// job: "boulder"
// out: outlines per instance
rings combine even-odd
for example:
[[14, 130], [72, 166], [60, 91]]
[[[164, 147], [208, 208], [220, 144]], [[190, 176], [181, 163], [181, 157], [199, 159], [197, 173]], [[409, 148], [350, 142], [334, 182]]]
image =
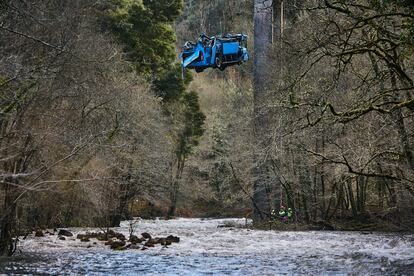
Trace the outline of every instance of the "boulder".
[[107, 241], [108, 239], [107, 235], [104, 233], [99, 233], [97, 237], [96, 238], [100, 241]]
[[98, 237], [100, 233], [94, 232], [87, 232], [86, 235], [87, 237], [92, 238], [97, 238]]
[[59, 236], [59, 238], [58, 236], [59, 240], [65, 240], [67, 239], [63, 236]]
[[115, 233], [115, 237], [120, 240], [125, 241], [126, 239], [126, 237], [121, 233], [117, 233], [119, 232]]
[[157, 244], [160, 243], [160, 238], [151, 238], [153, 239], [149, 239], [148, 242], [153, 244]]
[[134, 235], [130, 235], [129, 242], [131, 242], [133, 244], [137, 244], [142, 242], [143, 240]]
[[87, 236], [84, 237], [79, 240], [82, 242], [90, 242], [90, 241], [89, 237], [85, 237]]
[[132, 250], [136, 249], [134, 250], [140, 249], [140, 246], [136, 244], [130, 244], [129, 249], [134, 249]]
[[118, 250], [123, 247], [124, 247], [126, 243], [123, 241], [114, 241], [110, 244], [110, 248], [114, 250], [116, 249]]
[[152, 241], [147, 241], [144, 245], [144, 246], [149, 247], [155, 247], [154, 243], [150, 242]]
[[167, 237], [166, 236], [166, 240], [169, 241], [176, 243], [180, 242], [180, 238], [176, 236], [170, 235]]
[[114, 241], [115, 240], [110, 239], [108, 240], [103, 244], [107, 245], [111, 245]]
[[39, 229], [40, 230], [36, 230], [35, 235], [35, 237], [44, 237], [44, 235], [43, 231]]
[[62, 230], [59, 230], [58, 235], [61, 236], [71, 237], [74, 235], [69, 231], [64, 229], [60, 229]]
[[151, 239], [152, 238], [150, 234], [145, 232], [141, 234], [143, 238], [147, 240], [147, 239]]
[[166, 245], [166, 239], [164, 238], [159, 238], [159, 243], [162, 245]]

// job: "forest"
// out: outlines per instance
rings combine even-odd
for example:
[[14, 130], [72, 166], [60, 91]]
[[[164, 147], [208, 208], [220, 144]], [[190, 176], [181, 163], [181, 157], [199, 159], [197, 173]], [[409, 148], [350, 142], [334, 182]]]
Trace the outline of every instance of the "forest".
[[[151, 218], [159, 217], [252, 218], [257, 228], [267, 228], [273, 211], [284, 206], [294, 210], [291, 223], [272, 223], [276, 229], [314, 229], [321, 226], [339, 230], [413, 231], [414, 226], [414, 3], [409, 0], [264, 0], [54, 0], [50, 1], [0, 0], [0, 218], [0, 255], [13, 255], [18, 247], [18, 237], [37, 229], [72, 227], [115, 227], [134, 217]], [[191, 70], [182, 71], [179, 54], [185, 41], [196, 40], [201, 33], [216, 35], [243, 33], [248, 35], [249, 62], [223, 70], [208, 69], [199, 74]]]

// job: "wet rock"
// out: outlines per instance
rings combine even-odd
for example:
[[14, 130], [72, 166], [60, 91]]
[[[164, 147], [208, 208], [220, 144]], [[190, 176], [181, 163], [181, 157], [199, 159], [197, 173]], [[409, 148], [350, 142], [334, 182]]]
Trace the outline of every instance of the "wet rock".
[[115, 233], [115, 237], [120, 240], [125, 241], [126, 239], [126, 237], [121, 233], [117, 233], [119, 232]]
[[130, 244], [132, 243], [125, 245], [125, 248], [128, 249], [140, 249], [140, 246], [135, 244]]
[[111, 245], [114, 241], [115, 240], [110, 239], [103, 244], [107, 245]]
[[137, 244], [142, 242], [143, 240], [134, 235], [130, 235], [129, 242], [131, 242], [133, 244]]
[[141, 248], [141, 250], [147, 250], [148, 248], [144, 246], [144, 247]]
[[108, 239], [107, 235], [104, 233], [99, 233], [97, 237], [96, 238], [100, 241], [107, 241]]
[[141, 234], [144, 239], [151, 239], [152, 238], [150, 234], [146, 232], [145, 232]]
[[155, 244], [150, 241], [147, 241], [144, 245], [144, 246], [149, 247], [155, 247]]
[[92, 238], [97, 238], [100, 233], [94, 232], [87, 232], [86, 235], [87, 237]]
[[[89, 239], [95, 238], [99, 240], [100, 241], [108, 241], [107, 234], [100, 232], [87, 232], [84, 234], [81, 233], [77, 235], [77, 239], [81, 239], [80, 240], [85, 239]], [[122, 237], [118, 235], [120, 238]], [[116, 234], [115, 231], [114, 233]]]
[[114, 250], [118, 250], [126, 245], [127, 244], [123, 241], [114, 241], [110, 244], [110, 248]]
[[59, 238], [58, 236], [59, 240], [65, 240], [67, 239], [63, 236], [59, 236]]
[[59, 230], [58, 235], [61, 236], [71, 237], [74, 235], [69, 231], [64, 229], [60, 229], [62, 230]]
[[108, 230], [106, 234], [102, 233], [103, 234], [97, 233], [96, 234], [96, 238], [104, 239], [109, 238], [116, 238], [120, 240], [126, 240], [125, 236], [122, 233], [116, 232], [115, 231], [110, 229], [111, 230]]
[[89, 237], [84, 237], [79, 240], [82, 242], [90, 242], [90, 241]]
[[129, 247], [129, 249], [136, 250], [140, 249], [140, 246], [136, 244], [131, 244]]
[[39, 229], [40, 230], [36, 230], [35, 235], [35, 237], [44, 237], [44, 235], [43, 231]]
[[180, 242], [180, 238], [176, 236], [170, 235], [165, 239], [168, 241], [175, 242], [173, 243], [178, 243]]
[[166, 239], [164, 238], [159, 238], [158, 240], [159, 244], [164, 245], [165, 245]]
[[153, 244], [157, 244], [160, 243], [160, 238], [153, 238], [149, 240], [147, 241]]

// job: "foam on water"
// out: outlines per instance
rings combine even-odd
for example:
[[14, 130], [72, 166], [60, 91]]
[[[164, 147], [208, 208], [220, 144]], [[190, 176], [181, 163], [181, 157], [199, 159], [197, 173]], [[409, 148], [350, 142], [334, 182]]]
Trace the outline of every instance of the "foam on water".
[[[12, 259], [0, 261], [0, 273], [57, 274], [90, 274], [95, 275], [106, 274], [183, 275], [215, 274], [238, 275], [272, 275], [281, 273], [344, 274], [374, 274], [393, 273], [410, 275], [414, 273], [414, 235], [376, 233], [366, 234], [355, 232], [338, 232], [316, 231], [284, 232], [252, 230], [235, 227], [219, 229], [218, 225], [244, 225], [247, 221], [243, 219], [189, 219], [181, 218], [174, 220], [136, 220], [133, 224], [135, 233], [149, 232], [154, 236], [178, 235], [181, 239], [180, 243], [174, 244], [168, 248], [157, 247], [144, 251], [133, 251], [113, 252], [99, 242], [91, 248], [86, 248], [94, 241], [83, 243], [73, 237], [63, 242], [55, 236], [47, 236], [43, 238], [29, 238], [21, 242], [21, 247], [24, 251]], [[122, 222], [121, 227], [115, 230], [129, 235], [130, 222]], [[72, 228], [73, 234], [95, 229]]]

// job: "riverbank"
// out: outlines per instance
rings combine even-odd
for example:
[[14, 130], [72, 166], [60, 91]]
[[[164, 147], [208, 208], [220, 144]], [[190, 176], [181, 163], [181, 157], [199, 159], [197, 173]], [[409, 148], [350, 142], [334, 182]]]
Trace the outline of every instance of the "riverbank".
[[251, 225], [251, 229], [267, 230], [290, 231], [344, 231], [367, 232], [375, 232], [398, 233], [413, 233], [414, 229], [407, 227], [400, 226], [395, 224], [384, 221], [364, 221], [352, 220], [332, 221], [328, 221], [330, 222], [320, 220], [309, 224], [293, 222], [267, 221]]

